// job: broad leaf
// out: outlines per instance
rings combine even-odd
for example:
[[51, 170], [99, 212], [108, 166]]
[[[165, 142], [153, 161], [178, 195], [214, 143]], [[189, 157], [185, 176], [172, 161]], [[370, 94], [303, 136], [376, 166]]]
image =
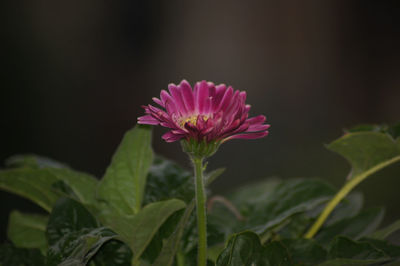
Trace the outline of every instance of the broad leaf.
[[39, 249], [33, 249], [17, 248], [10, 244], [2, 244], [0, 247], [0, 265], [5, 266], [41, 266], [45, 265], [45, 257], [41, 253]]
[[12, 241], [15, 246], [19, 248], [37, 248], [43, 251], [47, 250], [47, 242], [45, 233], [48, 217], [43, 215], [33, 214], [25, 214], [18, 211], [12, 211], [9, 217], [8, 227], [7, 234], [8, 238]]
[[253, 207], [253, 211], [250, 213], [249, 220], [246, 226], [251, 228], [256, 232], [260, 234], [264, 233], [269, 229], [281, 223], [293, 215], [296, 214], [312, 210], [321, 204], [324, 203], [331, 198], [335, 191], [330, 185], [317, 180], [313, 180], [309, 179], [305, 180], [299, 179], [287, 181], [278, 184], [268, 196], [264, 202]]
[[70, 187], [77, 199], [84, 204], [93, 204], [95, 201], [96, 191], [96, 187], [98, 182], [97, 179], [90, 175], [85, 173], [66, 168], [47, 168], [47, 170], [55, 176], [58, 180], [63, 182]]
[[47, 257], [47, 265], [72, 266], [85, 266], [89, 261], [98, 251], [104, 243], [116, 237], [116, 234], [104, 227], [93, 229], [85, 228], [77, 231], [73, 231], [66, 234], [56, 243], [50, 247]]
[[120, 213], [130, 215], [135, 214], [140, 210], [144, 192], [147, 174], [153, 159], [153, 153], [151, 147], [151, 128], [143, 126], [137, 126], [126, 133], [122, 141], [112, 159], [111, 165], [107, 169], [105, 175], [99, 185], [98, 190], [98, 194], [99, 198], [106, 201], [111, 207]]
[[134, 254], [134, 258], [133, 261], [137, 261], [152, 239], [159, 229], [171, 214], [185, 207], [185, 203], [183, 201], [175, 199], [165, 201], [157, 202], [146, 205], [140, 212], [133, 216], [110, 216], [106, 217], [103, 223], [119, 234], [119, 238], [125, 242], [132, 250]]
[[58, 197], [57, 193], [52, 190], [52, 184], [57, 181], [56, 177], [45, 169], [35, 169], [24, 168], [20, 169], [16, 169], [0, 171], [0, 189], [10, 192], [29, 199], [40, 206], [47, 211], [50, 212], [52, 208]]
[[390, 257], [382, 251], [376, 248], [371, 244], [367, 242], [361, 242], [353, 241], [345, 237], [337, 237], [332, 243], [328, 253], [328, 260], [320, 265], [327, 266], [357, 265], [370, 265], [370, 264], [386, 262], [390, 260]]
[[375, 209], [366, 210], [351, 218], [344, 219], [334, 224], [324, 228], [316, 235], [315, 239], [321, 244], [326, 245], [330, 243], [337, 235], [341, 235], [349, 237], [355, 240], [367, 235], [374, 231], [380, 224], [383, 218], [384, 214], [384, 210], [380, 208], [373, 208]]
[[110, 240], [101, 246], [100, 250], [93, 256], [89, 264], [91, 266], [130, 266], [132, 258], [132, 253], [127, 245], [120, 241], [114, 240]]
[[400, 246], [397, 246], [390, 243], [389, 242], [380, 240], [367, 238], [363, 238], [362, 240], [363, 242], [367, 242], [374, 246], [376, 248], [384, 252], [388, 256], [392, 259], [399, 259], [400, 257]]
[[97, 183], [97, 179], [89, 174], [77, 171], [70, 168], [66, 165], [51, 159], [44, 157], [36, 155], [16, 155], [11, 157], [6, 161], [6, 165], [10, 167], [19, 168], [27, 168], [33, 170], [42, 169], [46, 169], [51, 174], [59, 181], [61, 181], [70, 187], [78, 200], [85, 204], [91, 204], [95, 201], [95, 196]]
[[46, 235], [48, 240], [49, 246], [54, 244], [66, 235], [70, 233], [76, 232], [82, 229], [92, 228], [93, 229], [99, 226], [96, 220], [86, 208], [78, 202], [72, 199], [68, 198], [60, 198], [55, 205], [50, 215], [46, 231]]
[[287, 248], [293, 263], [296, 265], [316, 265], [326, 260], [327, 255], [327, 251], [321, 246], [313, 240], [307, 239], [297, 238], [299, 239], [288, 239], [282, 240], [282, 244]]
[[6, 160], [5, 164], [7, 167], [14, 168], [24, 168], [22, 167], [35, 169], [48, 168], [67, 168], [68, 166], [64, 164], [49, 158], [33, 154], [18, 154], [20, 155], [16, 155], [12, 156]]
[[176, 228], [172, 235], [164, 242], [162, 249], [156, 260], [153, 265], [156, 266], [169, 266], [173, 263], [177, 250], [178, 252], [180, 242], [186, 225], [188, 222], [192, 212], [195, 206], [195, 202], [193, 200], [187, 207]]
[[144, 203], [146, 204], [158, 201], [166, 200], [171, 198], [175, 198], [183, 200], [187, 202], [191, 201], [194, 196], [194, 182], [192, 173], [182, 168], [174, 162], [164, 159], [160, 157], [156, 157], [150, 169], [148, 174], [145, 192]]
[[337, 205], [327, 220], [324, 224], [327, 226], [331, 225], [341, 220], [346, 218], [350, 218], [358, 214], [360, 211], [363, 205], [363, 195], [360, 193], [356, 192], [350, 194], [341, 202]]
[[400, 230], [400, 220], [397, 220], [388, 226], [384, 228], [377, 231], [370, 235], [371, 238], [378, 239], [382, 240], [385, 239], [393, 233], [399, 230]]
[[347, 133], [342, 137], [328, 145], [327, 147], [331, 150], [338, 153], [347, 159], [350, 163], [352, 167], [352, 171], [349, 178], [353, 178], [359, 175], [368, 173], [370, 174], [394, 162], [400, 161], [400, 138], [394, 139], [393, 137], [386, 133], [367, 131], [359, 131], [352, 133]]
[[286, 248], [282, 243], [276, 241], [269, 243], [265, 246], [261, 245], [259, 237], [254, 232], [247, 231], [232, 236], [229, 240], [226, 247], [219, 256], [216, 263], [217, 266], [245, 266], [258, 265], [275, 266], [291, 265], [290, 257]]

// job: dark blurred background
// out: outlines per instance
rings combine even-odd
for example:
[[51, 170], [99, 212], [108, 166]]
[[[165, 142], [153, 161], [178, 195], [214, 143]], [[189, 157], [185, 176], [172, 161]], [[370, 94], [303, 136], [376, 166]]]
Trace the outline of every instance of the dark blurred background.
[[[6, 1], [1, 4], [3, 13], [2, 34], [2, 71], [0, 105], [2, 118], [0, 160], [19, 153], [37, 153], [64, 162], [79, 170], [86, 171], [101, 177], [124, 132], [135, 125], [137, 117], [143, 114], [142, 105], [147, 103], [171, 82], [177, 83], [185, 78], [191, 83], [204, 79], [232, 85], [236, 89], [247, 90], [252, 115], [265, 114], [271, 125], [270, 137], [253, 141], [236, 140], [222, 146], [210, 163], [210, 169], [225, 166], [229, 170], [211, 186], [215, 193], [222, 193], [246, 183], [268, 176], [291, 177], [320, 177], [340, 187], [349, 171], [349, 165], [340, 157], [326, 150], [323, 145], [342, 135], [342, 129], [361, 123], [393, 123], [400, 120], [400, 1], [251, 1], [106, 1], [93, 0], [53, 1], [37, 0], [33, 1]], [[388, 212], [385, 223], [400, 218], [399, 204], [400, 166], [396, 165], [380, 172], [357, 188], [365, 194], [367, 206], [385, 206]], [[4, 239], [9, 210], [16, 208], [27, 211], [39, 210], [30, 202], [1, 191], [1, 235]], [[155, 128], [153, 144], [155, 151], [188, 167], [188, 162], [178, 143], [168, 144], [159, 139], [165, 129]]]

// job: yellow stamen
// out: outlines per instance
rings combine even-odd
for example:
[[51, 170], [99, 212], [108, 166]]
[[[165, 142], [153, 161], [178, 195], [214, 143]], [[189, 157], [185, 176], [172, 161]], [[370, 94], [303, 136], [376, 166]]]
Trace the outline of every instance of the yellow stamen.
[[195, 126], [197, 125], [197, 121], [199, 117], [202, 117], [203, 120], [206, 121], [210, 118], [209, 117], [205, 115], [194, 115], [184, 118], [182, 118], [180, 122], [180, 126], [183, 128], [184, 127], [186, 123], [190, 122], [191, 124]]

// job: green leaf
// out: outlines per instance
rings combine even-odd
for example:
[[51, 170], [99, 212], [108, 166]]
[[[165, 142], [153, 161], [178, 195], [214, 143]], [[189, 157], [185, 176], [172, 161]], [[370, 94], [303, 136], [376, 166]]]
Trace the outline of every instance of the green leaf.
[[288, 239], [282, 240], [282, 244], [287, 248], [289, 253], [292, 260], [295, 265], [316, 265], [326, 260], [327, 255], [327, 251], [321, 246], [312, 239], [305, 239], [299, 238], [297, 239]]
[[369, 172], [368, 175], [371, 174], [380, 169], [395, 162], [400, 161], [400, 138], [394, 139], [388, 134], [379, 132], [363, 131], [358, 132], [349, 133], [328, 145], [327, 147], [331, 150], [338, 153], [347, 159], [350, 163], [352, 167], [352, 171], [349, 177], [350, 178]]
[[168, 266], [172, 265], [175, 256], [179, 248], [180, 241], [182, 237], [185, 227], [188, 222], [192, 212], [195, 206], [195, 201], [192, 201], [187, 207], [178, 224], [174, 232], [164, 243], [161, 251], [153, 265], [156, 266]]
[[391, 259], [382, 251], [376, 248], [371, 244], [367, 242], [360, 242], [354, 241], [345, 237], [337, 237], [332, 243], [328, 253], [328, 260], [320, 265], [327, 266], [357, 265], [369, 265], [375, 263], [383, 263]]
[[174, 162], [157, 156], [150, 168], [147, 180], [144, 199], [144, 204], [175, 198], [183, 200], [186, 202], [190, 202], [194, 196], [194, 182], [192, 173], [182, 168]]
[[94, 255], [91, 260], [89, 265], [102, 266], [130, 266], [132, 258], [132, 253], [127, 245], [120, 241], [114, 240], [110, 240], [101, 246], [100, 250]]
[[95, 255], [104, 243], [116, 237], [116, 234], [106, 228], [103, 227], [94, 229], [86, 228], [76, 231], [72, 231], [63, 236], [62, 238], [49, 248], [47, 256], [47, 265], [72, 266], [85, 266], [91, 258]]
[[44, 169], [48, 170], [50, 174], [54, 175], [58, 179], [56, 180], [62, 181], [72, 189], [78, 200], [85, 204], [93, 203], [95, 199], [96, 187], [98, 182], [96, 178], [86, 173], [76, 171], [70, 168], [66, 165], [56, 161], [48, 158], [35, 155], [27, 154], [29, 155], [17, 155], [13, 156], [6, 160], [6, 165], [10, 167], [27, 168], [32, 169], [30, 170]]
[[134, 253], [133, 261], [137, 261], [154, 236], [170, 215], [179, 210], [185, 207], [185, 203], [183, 201], [175, 199], [157, 202], [146, 205], [140, 212], [133, 216], [109, 216], [103, 223], [108, 226], [117, 233], [119, 234], [120, 239], [127, 243]]
[[151, 147], [151, 127], [137, 126], [126, 133], [122, 141], [112, 159], [111, 165], [107, 169], [105, 175], [100, 183], [98, 187], [98, 194], [99, 198], [106, 201], [114, 209], [123, 214], [131, 215], [136, 213], [140, 210], [144, 192], [147, 174], [153, 159], [153, 153]]
[[9, 217], [8, 227], [7, 234], [8, 238], [12, 241], [15, 246], [19, 248], [37, 248], [43, 251], [47, 250], [47, 242], [45, 234], [46, 226], [48, 220], [47, 216], [35, 214], [24, 214], [17, 211], [12, 211]]
[[375, 239], [367, 238], [363, 238], [362, 240], [363, 242], [367, 242], [374, 246], [377, 250], [378, 249], [386, 254], [393, 259], [397, 259], [400, 258], [400, 246], [397, 246], [390, 243], [389, 242]]
[[293, 215], [296, 214], [312, 210], [331, 198], [335, 191], [331, 186], [318, 180], [306, 179], [293, 179], [295, 180], [286, 181], [279, 184], [274, 189], [268, 196], [265, 201], [252, 207], [254, 208], [250, 214], [246, 227], [250, 227], [254, 231], [261, 234], [284, 221]]
[[226, 168], [219, 168], [205, 174], [205, 185], [208, 186], [212, 183], [220, 176], [225, 172]]
[[395, 139], [399, 137], [400, 137], [400, 122], [397, 122], [399, 123], [392, 125], [394, 126], [389, 127], [388, 132], [391, 136]]
[[47, 170], [55, 176], [59, 180], [63, 182], [70, 187], [77, 199], [84, 204], [92, 204], [95, 202], [96, 194], [96, 189], [98, 182], [96, 178], [91, 175], [81, 172], [66, 168], [47, 168]]
[[41, 254], [39, 249], [33, 249], [17, 248], [10, 244], [2, 244], [0, 247], [0, 265], [5, 266], [41, 266], [45, 265], [45, 257]]
[[320, 243], [324, 245], [328, 244], [333, 240], [335, 236], [340, 235], [346, 236], [356, 240], [360, 239], [362, 237], [367, 235], [372, 232], [378, 227], [382, 220], [384, 215], [384, 210], [380, 208], [373, 208], [375, 209], [366, 210], [351, 218], [344, 219], [334, 224], [324, 228], [316, 235], [315, 239]]
[[385, 239], [393, 233], [399, 230], [400, 230], [400, 220], [398, 220], [386, 227], [371, 234], [370, 237], [375, 239], [379, 239], [381, 240]]
[[232, 193], [228, 194], [227, 198], [237, 207], [244, 216], [250, 216], [253, 212], [253, 207], [264, 204], [270, 197], [275, 188], [281, 183], [281, 180], [274, 178], [269, 178], [253, 184], [242, 186], [238, 189]]
[[22, 169], [16, 169], [0, 171], [0, 189], [13, 193], [26, 198], [32, 201], [40, 206], [47, 211], [50, 212], [52, 208], [58, 197], [57, 193], [52, 190], [52, 184], [57, 181], [56, 177], [45, 169], [34, 169], [24, 168]]
[[72, 199], [68, 198], [60, 198], [56, 203], [50, 215], [48, 223], [46, 230], [46, 234], [49, 245], [53, 245], [58, 241], [65, 235], [69, 234], [69, 233], [78, 231], [82, 229], [92, 228], [93, 229], [99, 226], [96, 220], [86, 208], [78, 202]]
[[341, 220], [346, 218], [350, 218], [358, 214], [362, 208], [363, 204], [363, 195], [360, 193], [356, 192], [350, 194], [342, 201], [337, 205], [327, 220], [324, 224], [327, 226], [331, 225]]
[[226, 247], [219, 256], [216, 263], [217, 266], [246, 266], [257, 265], [276, 266], [291, 265], [289, 254], [285, 246], [281, 243], [276, 241], [269, 243], [265, 246], [261, 245], [259, 237], [254, 232], [246, 231], [232, 236], [229, 240]]
[[11, 157], [6, 160], [5, 164], [7, 167], [16, 168], [30, 168], [34, 169], [49, 168], [67, 168], [68, 166], [64, 164], [49, 158], [33, 154], [18, 154], [20, 155], [15, 155]]

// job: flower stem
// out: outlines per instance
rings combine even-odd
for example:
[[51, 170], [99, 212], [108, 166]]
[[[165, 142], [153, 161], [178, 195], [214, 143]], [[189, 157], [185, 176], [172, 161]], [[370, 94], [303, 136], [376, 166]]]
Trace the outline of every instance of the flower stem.
[[206, 220], [206, 208], [205, 210], [206, 196], [204, 187], [203, 172], [203, 162], [204, 158], [200, 157], [193, 157], [192, 160], [194, 165], [195, 173], [196, 200], [197, 217], [198, 235], [198, 266], [206, 266], [207, 260], [207, 241]]
[[400, 160], [400, 156], [398, 156], [379, 164], [360, 174], [352, 178], [347, 182], [345, 184], [332, 199], [327, 205], [322, 212], [316, 221], [304, 236], [307, 240], [308, 239], [312, 238], [318, 231], [328, 217], [337, 205], [343, 198], [347, 196], [350, 191], [356, 186], [368, 177], [377, 171], [387, 166]]

